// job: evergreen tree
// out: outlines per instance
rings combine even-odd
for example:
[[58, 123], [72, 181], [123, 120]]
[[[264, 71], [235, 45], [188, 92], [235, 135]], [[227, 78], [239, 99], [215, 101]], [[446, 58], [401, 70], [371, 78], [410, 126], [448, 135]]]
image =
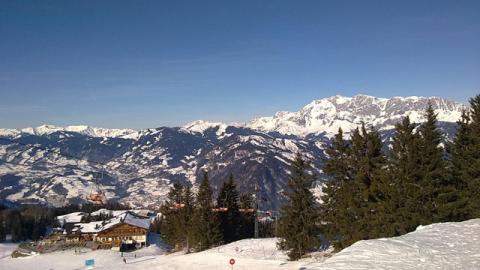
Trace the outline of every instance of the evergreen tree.
[[421, 174], [419, 166], [420, 162], [420, 155], [419, 142], [420, 136], [414, 132], [415, 124], [411, 122], [408, 116], [395, 126], [395, 132], [390, 153], [390, 164], [389, 169], [390, 175], [394, 176], [393, 181], [394, 188], [392, 190], [394, 203], [397, 209], [395, 221], [395, 228], [396, 234], [403, 234], [414, 230], [420, 224], [423, 219], [421, 212], [422, 206], [420, 202], [421, 190]]
[[161, 208], [161, 212], [164, 217], [162, 225], [162, 229], [161, 233], [162, 237], [165, 241], [176, 249], [179, 249], [183, 248], [184, 232], [183, 222], [181, 213], [181, 209], [183, 198], [183, 191], [184, 187], [179, 183], [174, 183], [167, 195], [167, 199], [165, 203]]
[[5, 239], [5, 226], [4, 222], [3, 211], [0, 210], [0, 242], [3, 242]]
[[18, 210], [10, 210], [8, 214], [6, 219], [9, 230], [7, 233], [10, 233], [12, 238], [12, 242], [18, 242], [23, 241], [26, 239], [23, 221], [21, 214]]
[[345, 142], [341, 129], [334, 139], [332, 144], [326, 151], [327, 155], [323, 169], [325, 174], [330, 178], [324, 189], [322, 210], [323, 214], [322, 219], [326, 225], [327, 231], [334, 243], [335, 249], [341, 249], [359, 240], [395, 235], [395, 212], [396, 208], [391, 178], [386, 171], [386, 159], [382, 151], [382, 143], [378, 132], [373, 130], [368, 131], [363, 124], [360, 129], [355, 129], [352, 133], [350, 142]]
[[385, 173], [386, 165], [386, 158], [382, 151], [382, 143], [379, 133], [373, 129], [368, 131], [363, 123], [361, 129], [361, 133], [357, 130], [353, 132], [352, 141], [352, 148], [351, 165], [355, 170], [352, 196], [355, 198], [356, 207], [355, 216], [355, 222], [356, 226], [350, 241], [382, 237], [386, 237], [394, 235], [393, 220], [392, 192], [391, 180], [388, 174]]
[[180, 212], [183, 231], [183, 235], [184, 241], [183, 246], [185, 246], [187, 253], [190, 252], [191, 243], [193, 243], [194, 239], [194, 228], [193, 224], [194, 210], [195, 203], [194, 200], [194, 196], [189, 185], [184, 189], [183, 200], [183, 208], [181, 208]]
[[464, 180], [467, 184], [467, 196], [469, 204], [469, 212], [471, 217], [476, 218], [480, 217], [480, 94], [470, 99], [470, 113], [469, 134], [470, 144], [469, 151], [465, 154], [467, 154], [469, 164], [467, 168], [464, 168]]
[[220, 222], [216, 212], [212, 211], [213, 207], [212, 196], [213, 194], [208, 177], [208, 173], [204, 171], [204, 178], [201, 184], [200, 184], [196, 200], [196, 205], [193, 223], [194, 237], [194, 246], [198, 252], [212, 247], [221, 243], [222, 237], [220, 229]]
[[435, 222], [442, 221], [442, 216], [447, 215], [444, 213], [449, 211], [448, 197], [455, 197], [455, 191], [450, 183], [447, 176], [446, 165], [444, 157], [444, 151], [440, 144], [442, 143], [442, 134], [437, 125], [437, 116], [430, 103], [425, 112], [426, 121], [420, 125], [418, 132], [420, 136], [419, 143], [420, 156], [418, 168], [421, 178], [421, 189], [418, 201], [422, 207], [419, 214], [423, 217], [422, 224], [427, 224]]
[[229, 243], [240, 239], [240, 229], [239, 225], [241, 222], [241, 218], [239, 210], [238, 197], [239, 197], [237, 189], [235, 184], [234, 179], [232, 174], [229, 175], [229, 180], [223, 183], [217, 198], [217, 207], [222, 208], [228, 209], [219, 213], [223, 235], [223, 239], [224, 243]]
[[310, 190], [314, 178], [311, 172], [311, 168], [309, 162], [305, 161], [300, 153], [298, 153], [291, 165], [290, 174], [288, 185], [289, 191], [286, 193], [287, 201], [281, 208], [281, 216], [278, 229], [280, 240], [278, 245], [282, 250], [287, 250], [290, 260], [296, 260], [308, 252], [314, 250], [319, 244], [317, 223], [318, 219], [318, 208], [316, 200]]
[[255, 216], [255, 212], [250, 210], [254, 210], [254, 205], [253, 194], [249, 193], [244, 193], [240, 195], [240, 200], [239, 207], [245, 211], [241, 213], [241, 219], [239, 232], [240, 236], [240, 239], [250, 238], [254, 238], [254, 228]]
[[452, 183], [458, 191], [458, 206], [455, 210], [454, 214], [456, 220], [461, 220], [480, 217], [480, 125], [480, 94], [470, 99], [470, 111], [463, 113], [461, 118], [457, 123], [457, 132], [452, 144], [449, 145], [448, 152], [452, 175]]
[[152, 223], [152, 225], [150, 229], [150, 231], [157, 234], [161, 234], [162, 230], [162, 225], [164, 222], [164, 217], [163, 215], [159, 217], [156, 217]]
[[[322, 219], [325, 225], [323, 230], [332, 238], [336, 238], [343, 234], [343, 237], [351, 234], [352, 223], [355, 216], [352, 212], [354, 206], [352, 198], [353, 172], [350, 164], [351, 160], [350, 153], [350, 144], [344, 140], [342, 128], [338, 132], [334, 137], [331, 144], [326, 150], [326, 158], [323, 159], [323, 172], [328, 176], [328, 180], [325, 184], [322, 190], [323, 194], [322, 198], [323, 204], [321, 205], [322, 213]], [[340, 248], [338, 241], [337, 248]]]
[[248, 192], [246, 193], [242, 193], [240, 196], [239, 201], [239, 205], [241, 209], [253, 209], [254, 207], [253, 201], [254, 203], [253, 194]]

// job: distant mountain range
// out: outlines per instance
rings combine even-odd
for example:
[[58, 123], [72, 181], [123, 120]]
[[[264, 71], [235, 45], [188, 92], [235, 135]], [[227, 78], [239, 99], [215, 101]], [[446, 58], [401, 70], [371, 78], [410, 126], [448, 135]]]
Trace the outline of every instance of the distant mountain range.
[[[110, 129], [81, 126], [60, 127], [45, 125], [36, 128], [14, 129], [0, 129], [0, 176], [0, 199], [18, 202], [57, 205], [85, 202], [87, 194], [95, 187], [95, 180], [109, 198], [144, 207], [158, 205], [164, 199], [170, 185], [176, 181], [195, 186], [204, 169], [209, 171], [214, 188], [218, 188], [232, 172], [242, 192], [252, 191], [255, 185], [259, 186], [262, 197], [261, 208], [279, 208], [288, 179], [288, 166], [297, 151], [304, 153], [312, 162], [319, 176], [318, 183], [322, 181], [321, 166], [324, 150], [340, 126], [347, 134], [363, 122], [379, 130], [386, 139], [392, 135], [394, 126], [402, 117], [409, 115], [416, 124], [424, 121], [423, 112], [429, 102], [438, 114], [440, 124], [448, 140], [455, 133], [455, 124], [465, 106], [460, 103], [436, 97], [398, 97], [387, 99], [361, 95], [351, 97], [337, 96], [313, 101], [297, 112], [279, 112], [270, 117], [259, 117], [247, 123], [233, 125], [203, 121], [196, 121], [181, 127], [163, 127], [136, 131], [131, 129]], [[104, 171], [103, 178], [98, 174]]]

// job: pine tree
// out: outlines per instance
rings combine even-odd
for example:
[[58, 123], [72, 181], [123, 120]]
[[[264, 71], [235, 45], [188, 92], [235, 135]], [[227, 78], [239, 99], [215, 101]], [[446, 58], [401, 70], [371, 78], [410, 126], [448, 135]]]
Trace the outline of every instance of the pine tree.
[[327, 157], [324, 161], [324, 173], [330, 178], [325, 187], [322, 206], [323, 220], [330, 238], [334, 241], [335, 249], [341, 249], [359, 240], [395, 235], [395, 214], [396, 206], [391, 177], [386, 171], [386, 158], [382, 150], [382, 142], [378, 133], [374, 130], [368, 131], [363, 123], [360, 129], [355, 129], [352, 133], [350, 142], [344, 141], [341, 129], [335, 137], [331, 145], [326, 151]]
[[254, 238], [254, 231], [255, 213], [249, 210], [254, 210], [254, 204], [253, 194], [249, 193], [244, 193], [240, 195], [239, 207], [245, 211], [241, 213], [241, 219], [239, 233], [240, 235], [240, 239], [250, 238]]
[[[354, 216], [352, 212], [354, 206], [351, 190], [353, 183], [353, 172], [350, 163], [351, 159], [350, 144], [344, 140], [342, 129], [339, 129], [331, 144], [326, 150], [326, 158], [323, 159], [323, 172], [327, 175], [328, 180], [322, 190], [324, 194], [322, 197], [323, 204], [321, 205], [322, 215], [322, 220], [325, 225], [323, 230], [333, 239], [342, 236], [345, 238], [347, 235], [351, 235], [352, 222], [354, 221]], [[337, 240], [336, 245], [337, 248], [342, 248]]]
[[282, 250], [287, 250], [290, 260], [296, 260], [300, 258], [306, 253], [315, 249], [319, 244], [317, 223], [318, 219], [318, 208], [316, 200], [310, 190], [314, 178], [311, 172], [311, 168], [309, 162], [305, 161], [301, 154], [298, 153], [291, 165], [290, 174], [288, 185], [289, 190], [286, 194], [287, 202], [282, 206], [281, 211], [278, 231], [280, 239], [278, 245]]
[[465, 181], [467, 184], [469, 206], [468, 206], [471, 217], [476, 218], [480, 217], [480, 94], [470, 99], [470, 117], [471, 121], [469, 125], [469, 137], [471, 142], [469, 150], [467, 153], [469, 165], [465, 170]]
[[212, 197], [213, 193], [210, 184], [207, 172], [204, 172], [204, 178], [201, 184], [200, 184], [196, 200], [196, 207], [193, 221], [194, 239], [194, 246], [198, 252], [217, 245], [221, 243], [222, 237], [220, 229], [220, 222], [217, 213], [212, 210], [213, 206]]
[[458, 191], [458, 206], [455, 210], [455, 219], [461, 220], [480, 217], [480, 94], [470, 99], [470, 111], [462, 113], [462, 117], [457, 123], [457, 132], [452, 144], [449, 145], [448, 152], [452, 175], [452, 183]]
[[396, 234], [403, 234], [414, 230], [422, 222], [421, 210], [422, 206], [420, 202], [421, 188], [421, 173], [418, 164], [420, 164], [420, 157], [419, 142], [420, 136], [414, 132], [415, 124], [411, 122], [408, 116], [395, 126], [395, 133], [393, 139], [392, 148], [390, 152], [390, 160], [389, 173], [393, 176], [393, 183], [394, 187], [392, 190], [394, 203], [397, 209], [395, 220], [395, 228]]
[[162, 230], [162, 225], [164, 222], [164, 217], [163, 215], [159, 217], [157, 217], [153, 220], [152, 225], [150, 229], [150, 231], [157, 234], [161, 234]]
[[220, 190], [217, 200], [217, 207], [224, 208], [228, 209], [224, 212], [220, 212], [219, 215], [221, 222], [221, 226], [223, 234], [223, 243], [229, 243], [240, 239], [240, 229], [239, 225], [241, 222], [241, 218], [239, 210], [238, 197], [239, 197], [237, 189], [234, 180], [232, 173], [231, 175], [230, 173], [228, 182], [224, 182]]
[[194, 241], [194, 228], [193, 224], [194, 220], [193, 221], [194, 215], [194, 205], [195, 207], [194, 195], [191, 190], [190, 186], [187, 186], [184, 190], [182, 204], [183, 202], [183, 206], [180, 210], [181, 219], [184, 243], [182, 245], [186, 247], [186, 252], [189, 253], [191, 245]]
[[4, 211], [0, 210], [0, 242], [3, 242], [5, 239], [5, 226], [4, 221], [3, 212]]
[[8, 222], [7, 226], [8, 230], [7, 229], [7, 234], [10, 233], [12, 238], [12, 242], [19, 242], [25, 240], [24, 222], [23, 221], [21, 214], [18, 210], [10, 210], [6, 218], [7, 223]]
[[358, 129], [353, 132], [352, 141], [352, 147], [351, 166], [355, 168], [354, 181], [352, 195], [355, 199], [356, 206], [355, 217], [355, 230], [352, 235], [350, 241], [390, 236], [394, 235], [393, 220], [393, 214], [391, 180], [388, 174], [385, 173], [386, 165], [386, 158], [382, 150], [382, 143], [379, 133], [374, 130], [367, 131], [366, 126], [362, 124], [360, 133]]
[[239, 205], [241, 209], [253, 209], [254, 206], [253, 205], [254, 201], [253, 194], [249, 192], [245, 193], [242, 193], [240, 196], [239, 201]]
[[418, 167], [421, 177], [421, 186], [420, 197], [418, 201], [422, 207], [419, 214], [423, 217], [422, 224], [427, 224], [442, 221], [441, 215], [443, 217], [450, 207], [446, 198], [453, 196], [456, 197], [455, 192], [450, 184], [447, 176], [446, 165], [444, 157], [444, 151], [440, 144], [442, 143], [442, 134], [437, 125], [437, 116], [430, 103], [425, 112], [426, 121], [420, 125], [418, 132], [420, 136], [419, 144], [420, 156]]
[[176, 249], [180, 249], [183, 248], [184, 232], [184, 224], [182, 218], [181, 211], [181, 207], [183, 199], [183, 193], [184, 187], [179, 183], [174, 183], [167, 195], [167, 199], [165, 203], [161, 208], [161, 212], [164, 217], [161, 234], [165, 241]]

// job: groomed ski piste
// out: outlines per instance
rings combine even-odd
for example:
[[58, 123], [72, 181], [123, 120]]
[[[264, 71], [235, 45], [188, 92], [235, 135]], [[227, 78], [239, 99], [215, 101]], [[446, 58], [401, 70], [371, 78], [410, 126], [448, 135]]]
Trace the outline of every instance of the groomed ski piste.
[[276, 238], [261, 239], [248, 239], [239, 241], [198, 253], [184, 254], [180, 252], [167, 254], [166, 247], [159, 242], [148, 247], [131, 253], [124, 253], [125, 263], [120, 253], [108, 250], [86, 251], [76, 255], [74, 250], [70, 250], [22, 258], [12, 258], [8, 255], [15, 246], [11, 244], [0, 244], [0, 269], [50, 269], [54, 270], [67, 269], [84, 269], [85, 259], [95, 259], [95, 269], [131, 269], [135, 270], [146, 269], [197, 269], [201, 270], [230, 269], [229, 261], [232, 257], [236, 261], [233, 269], [260, 269], [264, 270], [277, 269], [424, 269], [480, 269], [480, 218], [456, 223], [442, 223], [419, 227], [416, 231], [399, 237], [360, 241], [336, 254], [329, 256], [328, 251], [316, 253], [311, 257], [295, 262], [288, 261], [287, 256], [276, 248]]

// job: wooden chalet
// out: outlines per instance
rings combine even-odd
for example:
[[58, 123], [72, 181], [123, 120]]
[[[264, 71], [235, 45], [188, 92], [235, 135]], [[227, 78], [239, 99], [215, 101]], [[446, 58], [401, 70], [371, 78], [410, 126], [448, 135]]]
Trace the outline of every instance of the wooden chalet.
[[150, 227], [151, 222], [149, 218], [145, 218], [130, 212], [126, 212], [125, 214], [118, 217], [112, 222], [105, 225], [95, 236], [95, 241], [100, 242], [103, 246], [112, 248], [114, 250], [120, 250], [124, 248], [128, 249], [145, 247], [147, 244], [147, 237]]
[[131, 249], [145, 247], [147, 244], [147, 237], [151, 223], [151, 218], [142, 213], [137, 214], [130, 211], [125, 211], [106, 221], [97, 221], [85, 223], [66, 223], [64, 228], [63, 237], [62, 237], [65, 243], [79, 243], [92, 242], [96, 243], [97, 248], [110, 248], [114, 250], [122, 251], [126, 249]]

